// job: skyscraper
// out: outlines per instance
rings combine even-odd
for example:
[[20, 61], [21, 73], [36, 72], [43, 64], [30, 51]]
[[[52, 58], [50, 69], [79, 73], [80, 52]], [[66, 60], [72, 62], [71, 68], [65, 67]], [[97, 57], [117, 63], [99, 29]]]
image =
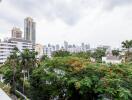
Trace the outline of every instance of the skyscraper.
[[24, 19], [24, 39], [27, 40], [31, 41], [34, 45], [36, 41], [36, 24], [31, 17], [28, 17]]
[[83, 42], [81, 45], [82, 50], [83, 52], [85, 48], [85, 44]]
[[18, 39], [22, 38], [22, 30], [21, 32], [20, 28], [13, 27], [12, 32], [12, 38], [20, 38]]
[[64, 49], [67, 50], [68, 50], [68, 42], [66, 41], [64, 41]]

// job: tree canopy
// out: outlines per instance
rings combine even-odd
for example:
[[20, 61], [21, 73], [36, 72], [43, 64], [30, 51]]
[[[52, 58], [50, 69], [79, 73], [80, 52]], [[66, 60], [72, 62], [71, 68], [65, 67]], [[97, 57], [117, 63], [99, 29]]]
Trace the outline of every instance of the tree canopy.
[[118, 65], [112, 65], [96, 64], [92, 64], [85, 59], [68, 57], [56, 57], [58, 58], [49, 59], [49, 61], [43, 62], [41, 66], [41, 67], [35, 69], [33, 72], [30, 82], [31, 83], [32, 97], [33, 100], [44, 100], [42, 99], [48, 100], [52, 98], [52, 99], [65, 100], [95, 100], [103, 98], [113, 99], [120, 100], [128, 100], [132, 99], [132, 78], [131, 74], [132, 70], [131, 64], [125, 65], [124, 64]]
[[[32, 100], [102, 100], [106, 99], [111, 100], [132, 100], [132, 63], [128, 62], [119, 64], [106, 64], [100, 62], [102, 62], [101, 58], [106, 55], [106, 50], [104, 49], [97, 49], [93, 52], [89, 52], [70, 53], [66, 51], [57, 51], [53, 53], [52, 58], [48, 58], [48, 57], [44, 55], [40, 61], [37, 60], [35, 56], [38, 54], [34, 51], [31, 51], [27, 49], [22, 52], [21, 52], [16, 48], [15, 47], [12, 53], [8, 58], [4, 65], [0, 67], [0, 73], [4, 75], [4, 84], [8, 84], [11, 88], [10, 90], [11, 90], [15, 91], [16, 89], [23, 93], [24, 94], [29, 98]], [[114, 50], [112, 54], [116, 56], [118, 55], [118, 51]], [[97, 61], [93, 63], [90, 61], [90, 57], [92, 57]], [[131, 52], [128, 50], [126, 54], [128, 54], [128, 51]], [[126, 55], [130, 57], [131, 59], [130, 55]], [[125, 47], [128, 48], [128, 46]]]
[[70, 56], [71, 55], [70, 52], [62, 50], [57, 51], [53, 52], [52, 57], [61, 57]]

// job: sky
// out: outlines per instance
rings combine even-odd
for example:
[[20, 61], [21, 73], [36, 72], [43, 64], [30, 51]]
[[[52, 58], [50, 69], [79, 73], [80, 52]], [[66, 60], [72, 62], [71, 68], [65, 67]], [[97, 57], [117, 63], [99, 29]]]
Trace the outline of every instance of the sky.
[[113, 47], [118, 47], [120, 46], [122, 41], [132, 39], [132, 0], [1, 0], [0, 5], [0, 38], [10, 37], [11, 33], [11, 29], [14, 27], [20, 27], [23, 32], [24, 22], [24, 18], [28, 17], [29, 16], [33, 18], [36, 23], [36, 35], [37, 43], [39, 43], [45, 45], [49, 43], [54, 44], [62, 44], [64, 40], [67, 41], [72, 44], [88, 43], [92, 46], [102, 45], [109, 45]]

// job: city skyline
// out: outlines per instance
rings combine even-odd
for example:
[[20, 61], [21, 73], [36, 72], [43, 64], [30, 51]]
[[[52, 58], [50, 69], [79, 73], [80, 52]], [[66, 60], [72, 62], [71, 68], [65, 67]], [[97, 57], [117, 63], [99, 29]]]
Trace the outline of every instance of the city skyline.
[[32, 0], [27, 1], [25, 0], [19, 2], [16, 0], [3, 0], [0, 4], [0, 24], [1, 22], [0, 28], [1, 26], [0, 33], [0, 38], [7, 37], [9, 36], [12, 28], [15, 27], [20, 27], [24, 34], [23, 23], [23, 19], [28, 16], [34, 17], [33, 18], [37, 24], [36, 29], [36, 43], [47, 44], [49, 43], [54, 44], [62, 44], [64, 40], [65, 41], [69, 41], [68, 42], [73, 44], [88, 43], [93, 46], [95, 45], [95, 46], [103, 44], [105, 45], [109, 45], [113, 47], [119, 47], [122, 41], [131, 39], [132, 35], [132, 27], [131, 29], [132, 23], [132, 15], [131, 13], [132, 9], [131, 4], [132, 6], [132, 1], [130, 0], [109, 0], [106, 2], [105, 0], [101, 0], [100, 2], [97, 0], [75, 0], [63, 0], [65, 1], [59, 0], [43, 0], [43, 2]]

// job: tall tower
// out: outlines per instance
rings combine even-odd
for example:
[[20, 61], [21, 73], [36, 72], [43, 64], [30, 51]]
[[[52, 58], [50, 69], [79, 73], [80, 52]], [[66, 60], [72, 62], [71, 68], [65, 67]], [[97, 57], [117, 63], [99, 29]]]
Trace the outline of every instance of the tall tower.
[[31, 17], [28, 17], [24, 19], [24, 39], [27, 40], [31, 41], [34, 45], [36, 41], [36, 24]]
[[20, 28], [13, 27], [12, 32], [12, 38], [17, 38], [21, 39], [22, 37], [22, 30], [21, 32]]
[[68, 42], [66, 41], [64, 41], [64, 49], [67, 50], [68, 50]]

